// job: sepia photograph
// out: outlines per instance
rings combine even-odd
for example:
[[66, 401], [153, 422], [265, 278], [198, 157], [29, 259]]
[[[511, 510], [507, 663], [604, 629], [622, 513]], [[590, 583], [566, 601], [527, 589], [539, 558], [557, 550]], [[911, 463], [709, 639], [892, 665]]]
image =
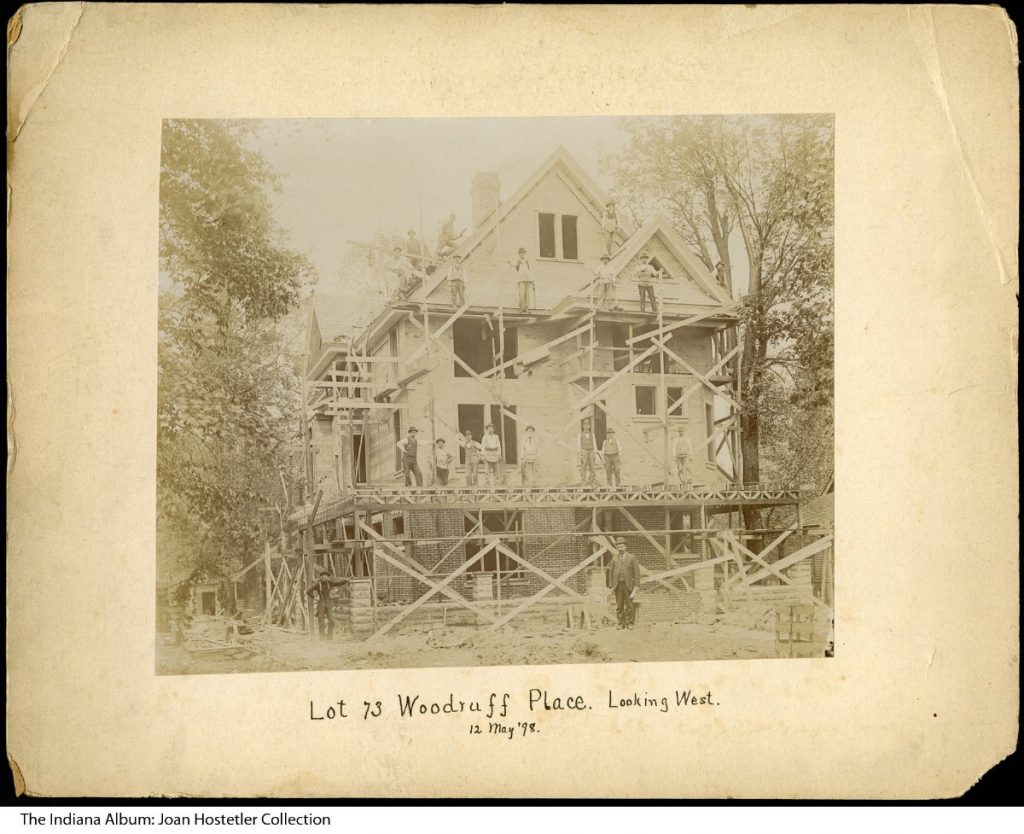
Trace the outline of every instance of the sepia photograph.
[[819, 657], [833, 654], [833, 512], [833, 123], [829, 114], [628, 118], [164, 121], [161, 158], [156, 669], [161, 674], [327, 669]]

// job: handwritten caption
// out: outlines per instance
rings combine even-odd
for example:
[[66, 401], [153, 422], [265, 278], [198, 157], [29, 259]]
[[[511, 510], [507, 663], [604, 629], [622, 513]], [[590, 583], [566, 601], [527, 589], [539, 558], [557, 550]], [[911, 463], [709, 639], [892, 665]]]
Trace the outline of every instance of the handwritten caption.
[[385, 717], [397, 717], [401, 719], [421, 719], [440, 716], [465, 715], [473, 719], [468, 726], [468, 734], [503, 736], [509, 738], [524, 737], [541, 732], [536, 721], [514, 720], [524, 707], [530, 717], [548, 713], [578, 713], [596, 709], [635, 712], [667, 713], [678, 710], [716, 707], [720, 705], [710, 690], [676, 689], [671, 694], [659, 695], [607, 691], [607, 697], [589, 702], [586, 696], [579, 694], [552, 695], [546, 689], [530, 688], [524, 697], [515, 698], [510, 692], [492, 692], [481, 698], [462, 698], [451, 692], [446, 699], [436, 700], [426, 699], [418, 694], [396, 694], [394, 700], [350, 701], [343, 698], [330, 702], [309, 701], [309, 720], [328, 722], [352, 718], [371, 721]]

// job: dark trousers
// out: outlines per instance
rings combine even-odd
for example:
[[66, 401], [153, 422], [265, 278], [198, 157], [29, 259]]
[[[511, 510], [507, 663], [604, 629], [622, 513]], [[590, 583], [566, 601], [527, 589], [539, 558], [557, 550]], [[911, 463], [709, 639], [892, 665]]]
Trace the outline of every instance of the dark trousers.
[[448, 468], [435, 467], [435, 482], [439, 485], [445, 486], [448, 485], [449, 472]]
[[607, 486], [621, 485], [620, 466], [619, 455], [606, 454], [604, 457], [606, 477]]
[[329, 601], [321, 599], [317, 602], [316, 615], [320, 637], [326, 636], [329, 640], [333, 637], [334, 627], [335, 626], [331, 608]]
[[614, 589], [616, 604], [616, 612], [619, 625], [632, 625], [635, 620], [635, 610], [633, 601], [630, 596], [630, 591], [624, 582], [619, 582]]
[[654, 290], [653, 286], [639, 284], [640, 308], [641, 312], [645, 311], [645, 296], [649, 297], [651, 306], [652, 312], [657, 312], [657, 303], [655, 299]]
[[403, 459], [403, 465], [404, 481], [406, 486], [410, 486], [412, 482], [410, 475], [415, 476], [416, 486], [422, 486], [423, 482], [422, 473], [415, 459]]

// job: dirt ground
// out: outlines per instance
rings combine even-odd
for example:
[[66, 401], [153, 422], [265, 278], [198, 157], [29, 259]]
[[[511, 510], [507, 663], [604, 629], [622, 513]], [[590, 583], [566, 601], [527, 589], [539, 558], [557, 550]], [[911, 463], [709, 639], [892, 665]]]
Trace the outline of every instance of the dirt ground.
[[719, 621], [714, 623], [639, 623], [631, 630], [619, 630], [610, 625], [587, 630], [507, 626], [497, 632], [466, 626], [410, 627], [395, 635], [389, 634], [367, 641], [336, 635], [332, 641], [310, 640], [307, 635], [267, 628], [256, 635], [252, 645], [259, 651], [236, 650], [196, 654], [162, 639], [157, 641], [156, 668], [158, 674], [220, 674], [240, 672], [523, 665], [566, 663], [634, 662], [775, 657], [774, 632]]

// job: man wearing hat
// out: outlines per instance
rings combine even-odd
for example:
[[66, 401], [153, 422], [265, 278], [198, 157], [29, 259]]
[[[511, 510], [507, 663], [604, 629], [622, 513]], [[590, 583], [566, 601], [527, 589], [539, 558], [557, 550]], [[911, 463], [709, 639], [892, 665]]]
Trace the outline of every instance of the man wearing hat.
[[614, 428], [607, 428], [606, 433], [606, 438], [601, 450], [601, 454], [603, 458], [606, 476], [606, 482], [609, 487], [621, 485], [620, 464], [620, 448]]
[[397, 294], [402, 297], [409, 293], [413, 287], [413, 265], [403, 253], [401, 246], [395, 245], [392, 250], [392, 257], [388, 263], [387, 268], [397, 281]]
[[487, 424], [481, 446], [486, 469], [487, 482], [488, 486], [503, 485], [503, 476], [501, 464], [502, 459], [501, 442], [492, 424]]
[[449, 477], [449, 469], [453, 459], [452, 453], [446, 449], [446, 441], [442, 438], [435, 440], [434, 453], [434, 483], [441, 486], [447, 486]]
[[686, 433], [685, 426], [681, 424], [677, 426], [677, 435], [673, 440], [672, 448], [678, 480], [681, 485], [689, 483], [691, 479], [691, 475], [689, 466], [693, 451], [691, 442]]
[[657, 314], [657, 303], [654, 293], [654, 283], [657, 279], [660, 271], [651, 264], [652, 256], [646, 253], [641, 256], [641, 265], [636, 271], [635, 275], [638, 286], [640, 299], [640, 312], [645, 312], [645, 296], [649, 298], [652, 312]]
[[423, 485], [422, 473], [418, 465], [417, 450], [417, 438], [418, 430], [414, 427], [409, 427], [407, 436], [396, 444], [402, 455], [402, 467], [406, 486], [412, 486], [412, 477], [414, 475], [417, 487]]
[[578, 457], [581, 481], [591, 486], [596, 483], [596, 466], [597, 444], [596, 438], [592, 430], [590, 418], [582, 418], [581, 429], [577, 442]]
[[615, 539], [616, 552], [608, 569], [608, 587], [614, 590], [618, 628], [632, 628], [635, 620], [634, 598], [640, 575], [639, 566], [635, 556], [627, 551], [625, 539], [620, 536]]
[[461, 307], [465, 302], [465, 286], [467, 278], [467, 271], [460, 254], [454, 254], [448, 277], [451, 296], [451, 302], [454, 307]]
[[522, 312], [526, 312], [534, 306], [535, 302], [534, 284], [531, 265], [527, 257], [527, 250], [521, 246], [518, 251], [518, 259], [515, 263], [509, 262], [517, 275], [519, 295], [519, 307]]
[[317, 579], [306, 589], [306, 595], [317, 600], [316, 615], [319, 635], [323, 638], [326, 634], [328, 640], [333, 637], [334, 627], [334, 622], [331, 604], [331, 592], [333, 588], [349, 584], [349, 579], [334, 578], [330, 576], [330, 571], [326, 568], [321, 566], [316, 569]]
[[539, 447], [536, 438], [534, 425], [527, 425], [520, 455], [521, 474], [523, 486], [533, 486], [536, 482], [536, 476], [539, 459]]
[[616, 207], [614, 199], [609, 199], [606, 204], [602, 218], [602, 229], [605, 235], [606, 251], [610, 256], [613, 247], [614, 237], [619, 228]]
[[465, 451], [465, 464], [466, 486], [476, 486], [478, 482], [478, 463], [482, 450], [482, 445], [473, 439], [472, 431], [468, 429], [459, 438], [459, 442]]
[[594, 272], [595, 303], [602, 309], [614, 309], [617, 301], [615, 285], [616, 277], [614, 271], [610, 265], [610, 255], [606, 253], [601, 255], [600, 259], [601, 263], [595, 267]]

